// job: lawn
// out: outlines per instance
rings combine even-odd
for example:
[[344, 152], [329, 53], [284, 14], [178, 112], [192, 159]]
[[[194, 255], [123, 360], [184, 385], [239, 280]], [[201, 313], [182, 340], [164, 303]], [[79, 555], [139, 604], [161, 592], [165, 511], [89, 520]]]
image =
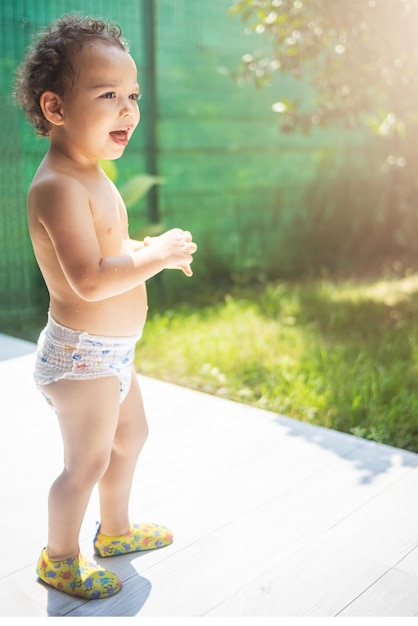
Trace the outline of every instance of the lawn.
[[137, 346], [136, 365], [139, 373], [280, 413], [314, 424], [331, 428], [402, 448], [418, 452], [418, 274], [406, 278], [368, 282], [334, 282], [327, 280], [302, 283], [279, 282], [251, 290], [235, 289], [210, 305], [182, 306], [163, 311], [151, 311], [142, 339]]

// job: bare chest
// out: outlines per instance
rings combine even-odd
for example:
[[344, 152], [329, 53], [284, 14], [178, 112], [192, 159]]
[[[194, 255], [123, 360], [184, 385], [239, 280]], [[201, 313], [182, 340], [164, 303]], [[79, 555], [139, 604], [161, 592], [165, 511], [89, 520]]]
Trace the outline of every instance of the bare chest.
[[104, 255], [111, 255], [118, 254], [123, 250], [124, 241], [128, 239], [128, 221], [125, 207], [121, 198], [116, 189], [108, 185], [104, 185], [91, 190], [90, 195], [90, 206], [96, 234], [100, 246]]

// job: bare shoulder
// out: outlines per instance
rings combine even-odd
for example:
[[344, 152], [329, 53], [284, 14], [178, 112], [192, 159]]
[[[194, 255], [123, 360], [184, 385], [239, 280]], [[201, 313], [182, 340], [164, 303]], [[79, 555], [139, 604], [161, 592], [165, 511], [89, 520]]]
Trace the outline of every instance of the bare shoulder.
[[28, 209], [29, 215], [36, 216], [40, 219], [47, 216], [52, 211], [56, 212], [60, 208], [65, 210], [66, 206], [70, 205], [74, 206], [74, 199], [77, 206], [88, 205], [89, 201], [89, 195], [85, 185], [73, 175], [55, 170], [44, 168], [40, 168], [36, 174], [30, 186], [28, 194]]

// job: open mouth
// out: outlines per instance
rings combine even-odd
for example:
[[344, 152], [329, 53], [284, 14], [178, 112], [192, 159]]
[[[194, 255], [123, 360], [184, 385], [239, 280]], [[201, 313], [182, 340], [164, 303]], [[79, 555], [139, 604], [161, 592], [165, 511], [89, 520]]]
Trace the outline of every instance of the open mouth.
[[113, 131], [110, 132], [110, 135], [115, 143], [125, 146], [128, 144], [130, 127], [127, 127], [122, 129]]

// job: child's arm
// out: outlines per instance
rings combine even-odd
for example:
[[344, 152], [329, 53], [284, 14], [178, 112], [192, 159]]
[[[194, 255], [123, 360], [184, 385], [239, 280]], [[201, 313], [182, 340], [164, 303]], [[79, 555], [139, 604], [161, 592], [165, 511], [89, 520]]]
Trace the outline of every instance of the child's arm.
[[84, 186], [73, 178], [62, 176], [59, 181], [55, 178], [32, 186], [29, 196], [29, 224], [36, 222], [34, 231], [41, 224], [53, 244], [59, 264], [68, 282], [79, 297], [88, 301], [96, 301], [121, 294], [134, 288], [165, 269], [182, 269], [187, 275], [191, 275], [190, 264], [197, 247], [192, 241], [190, 233], [175, 228], [157, 237], [149, 238], [147, 244], [128, 254], [117, 256], [102, 256], [95, 230], [89, 202], [89, 196]]

